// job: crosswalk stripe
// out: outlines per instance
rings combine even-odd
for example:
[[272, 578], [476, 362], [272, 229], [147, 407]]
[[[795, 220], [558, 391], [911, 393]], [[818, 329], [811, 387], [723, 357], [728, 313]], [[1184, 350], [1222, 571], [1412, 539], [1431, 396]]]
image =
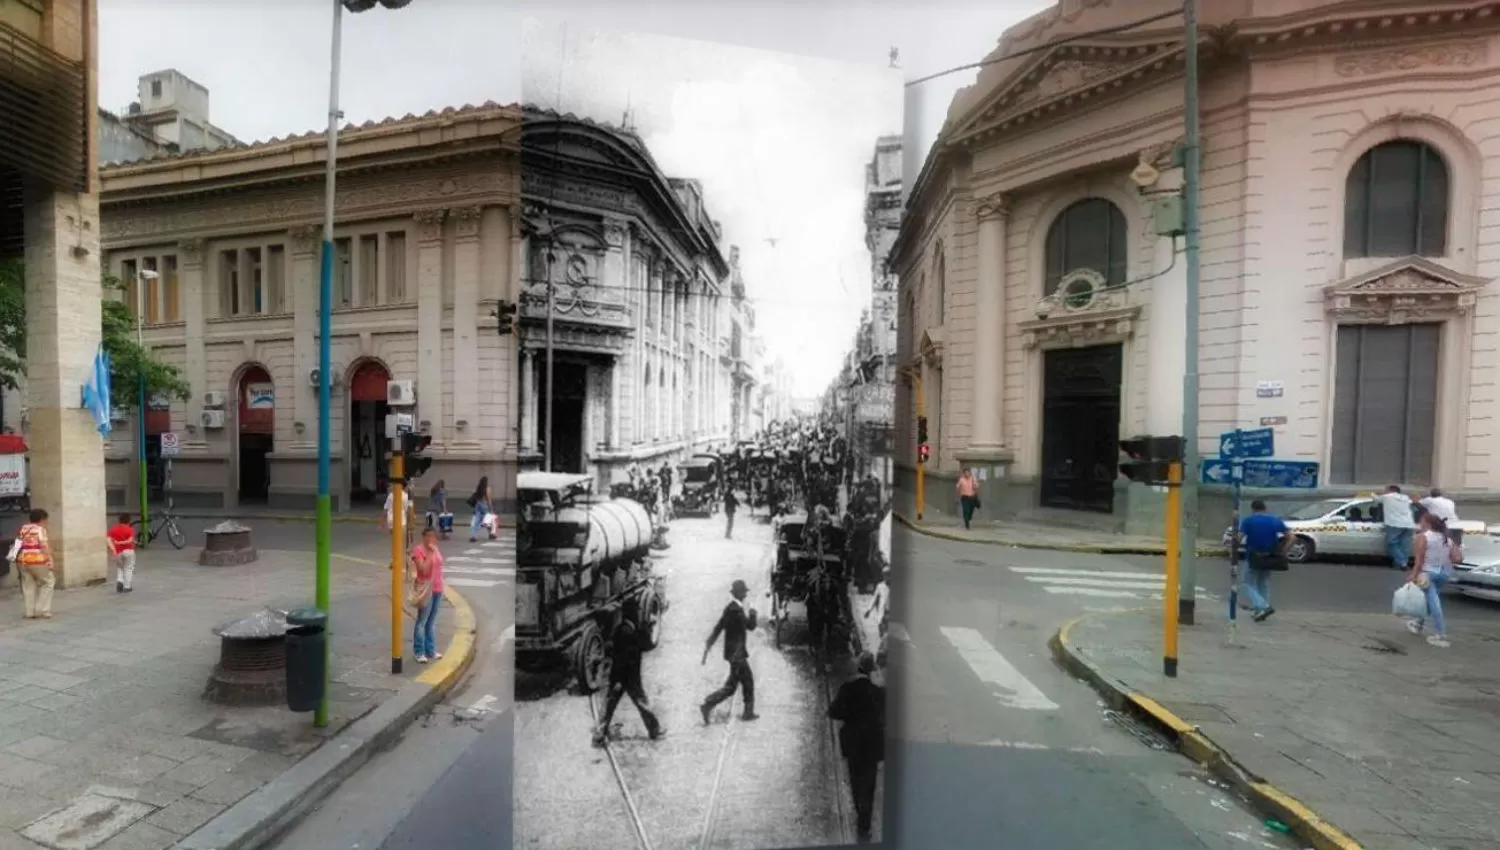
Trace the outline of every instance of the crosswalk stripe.
[[1053, 586], [1076, 586], [1155, 591], [1162, 588], [1162, 583], [1123, 578], [1115, 579], [1089, 578], [1024, 576], [1027, 581], [1047, 584]]
[[490, 588], [498, 586], [503, 582], [496, 580], [468, 579], [461, 578], [445, 578], [445, 584], [459, 587]]
[[1018, 709], [1051, 711], [1058, 709], [1058, 704], [1054, 703], [1013, 666], [976, 629], [944, 626], [940, 631], [980, 680], [997, 688], [996, 696], [1003, 705]]
[[451, 556], [445, 559], [445, 564], [471, 564], [494, 565], [514, 565], [514, 558], [488, 558], [472, 556]]
[[1099, 588], [1067, 586], [1049, 586], [1042, 587], [1045, 591], [1052, 594], [1084, 596], [1106, 598], [1142, 598], [1138, 592], [1126, 590], [1112, 590]]
[[1155, 582], [1160, 583], [1165, 581], [1165, 577], [1157, 574], [1120, 571], [1028, 567], [1009, 567], [1010, 571], [1026, 575], [1064, 576], [1085, 577], [1132, 577], [1138, 580]]
[[458, 566], [445, 568], [445, 573], [471, 575], [515, 576], [515, 567], [474, 567]]

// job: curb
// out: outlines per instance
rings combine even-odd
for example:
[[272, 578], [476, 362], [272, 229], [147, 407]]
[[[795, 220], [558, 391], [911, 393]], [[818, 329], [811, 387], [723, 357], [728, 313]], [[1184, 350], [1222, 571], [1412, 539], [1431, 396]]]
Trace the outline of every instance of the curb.
[[[1165, 545], [1147, 544], [1063, 544], [1038, 541], [988, 539], [961, 535], [915, 522], [901, 514], [893, 512], [895, 519], [904, 526], [922, 535], [951, 541], [1025, 549], [1097, 554], [1165, 555]], [[1197, 551], [1199, 557], [1228, 556], [1228, 550], [1224, 547], [1200, 546]]]
[[476, 620], [472, 609], [459, 592], [445, 589], [444, 598], [453, 604], [457, 623], [443, 658], [386, 700], [287, 770], [174, 845], [174, 850], [253, 850], [267, 845], [368, 762], [371, 757], [394, 741], [409, 725], [436, 705], [454, 686], [471, 665], [475, 652]]
[[[1194, 726], [1149, 697], [1134, 690], [1127, 684], [1106, 674], [1097, 666], [1083, 657], [1069, 639], [1070, 631], [1081, 622], [1097, 615], [1084, 615], [1065, 622], [1047, 643], [1055, 659], [1068, 673], [1092, 686], [1111, 708], [1144, 720], [1166, 734], [1179, 753], [1195, 761], [1245, 796], [1261, 811], [1288, 825], [1295, 835], [1318, 850], [1364, 850], [1361, 844], [1290, 796], [1251, 772]], [[1122, 614], [1140, 613], [1148, 609], [1136, 609]]]
[[[192, 512], [174, 512], [178, 519], [209, 520], [215, 519], [247, 522], [258, 521], [311, 524], [316, 522], [316, 516], [305, 514], [267, 514], [239, 515], [228, 513]], [[335, 524], [361, 524], [378, 525], [382, 523], [382, 517], [356, 514], [332, 514], [331, 521]], [[508, 518], [502, 518], [499, 523], [499, 527], [508, 528], [514, 527], [514, 521]]]

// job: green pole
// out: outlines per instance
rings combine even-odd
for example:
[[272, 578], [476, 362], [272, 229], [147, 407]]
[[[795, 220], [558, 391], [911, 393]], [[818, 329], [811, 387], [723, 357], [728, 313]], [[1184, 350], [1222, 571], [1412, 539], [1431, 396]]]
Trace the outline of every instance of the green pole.
[[1201, 158], [1197, 0], [1184, 0], [1185, 46], [1184, 161], [1183, 198], [1185, 241], [1185, 369], [1183, 383], [1183, 418], [1184, 458], [1182, 482], [1182, 531], [1179, 537], [1181, 574], [1178, 592], [1179, 620], [1182, 625], [1194, 625], [1195, 598], [1197, 583], [1197, 542], [1200, 474], [1199, 439], [1200, 198]]
[[[147, 429], [146, 425], [147, 401], [147, 389], [144, 368], [144, 357], [138, 365], [138, 401], [137, 424], [138, 454], [138, 481], [141, 530], [139, 538], [143, 547], [149, 544], [149, 517], [148, 500], [149, 496], [147, 466]], [[144, 289], [155, 277], [155, 271], [137, 271], [135, 278], [136, 338], [138, 351], [143, 355], [145, 351], [143, 333], [144, 317]]]

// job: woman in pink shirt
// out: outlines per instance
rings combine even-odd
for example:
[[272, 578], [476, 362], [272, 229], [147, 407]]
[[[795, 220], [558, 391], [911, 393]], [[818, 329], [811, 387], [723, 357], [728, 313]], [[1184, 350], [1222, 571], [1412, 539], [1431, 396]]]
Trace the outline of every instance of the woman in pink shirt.
[[413, 642], [416, 661], [422, 663], [442, 658], [442, 653], [436, 650], [436, 619], [444, 588], [443, 577], [444, 559], [438, 545], [439, 536], [436, 527], [427, 527], [422, 534], [421, 542], [412, 550], [411, 558], [415, 571], [415, 578], [412, 599], [417, 611], [414, 623]]
[[964, 528], [969, 529], [974, 512], [979, 506], [979, 486], [977, 480], [970, 469], [964, 468], [957, 483], [957, 493], [959, 500]]

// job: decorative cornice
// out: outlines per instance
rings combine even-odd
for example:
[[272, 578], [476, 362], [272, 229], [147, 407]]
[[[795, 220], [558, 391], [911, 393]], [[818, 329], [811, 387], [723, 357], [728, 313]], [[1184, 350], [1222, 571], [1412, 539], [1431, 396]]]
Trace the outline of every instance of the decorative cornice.
[[443, 235], [442, 226], [447, 211], [443, 209], [429, 209], [414, 212], [413, 217], [418, 226], [418, 238], [420, 242], [434, 242], [441, 241]]
[[605, 244], [611, 249], [619, 249], [623, 248], [629, 228], [627, 223], [608, 218], [603, 221], [602, 228]]
[[1461, 43], [1411, 46], [1349, 54], [1334, 58], [1335, 74], [1345, 78], [1394, 73], [1402, 73], [1428, 68], [1466, 68], [1489, 63], [1488, 41], [1478, 40]]
[[974, 202], [973, 211], [975, 218], [982, 222], [991, 219], [1008, 219], [1010, 208], [1009, 198], [1003, 193], [998, 192], [981, 197]]
[[178, 247], [179, 261], [185, 266], [192, 266], [201, 265], [202, 259], [203, 240], [195, 238], [189, 238], [178, 241]]
[[1467, 315], [1476, 304], [1479, 292], [1490, 283], [1489, 279], [1457, 273], [1422, 257], [1407, 257], [1358, 276], [1325, 287], [1324, 311], [1337, 321], [1359, 324], [1401, 324], [1425, 321], [1438, 321]]
[[482, 217], [482, 207], [475, 205], [450, 208], [447, 217], [455, 222], [455, 235], [457, 239], [464, 240], [478, 239]]

